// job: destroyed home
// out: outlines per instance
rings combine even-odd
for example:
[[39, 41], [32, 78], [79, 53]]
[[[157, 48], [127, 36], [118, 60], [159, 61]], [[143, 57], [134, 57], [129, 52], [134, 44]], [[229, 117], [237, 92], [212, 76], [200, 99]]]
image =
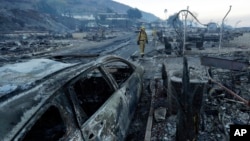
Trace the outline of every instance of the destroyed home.
[[[186, 140], [199, 141], [210, 141], [249, 140], [250, 127], [250, 70], [250, 40], [250, 24], [248, 20], [245, 0], [234, 2], [229, 5], [216, 1], [216, 6], [210, 1], [184, 1], [178, 2], [167, 0], [160, 3], [145, 0], [140, 5], [151, 5], [147, 11], [137, 5], [118, 0], [77, 0], [59, 1], [55, 0], [19, 1], [0, 0], [0, 94], [0, 138], [5, 141], [16, 140], [39, 140], [43, 141], [48, 140], [80, 140], [91, 141], [95, 140], [130, 141], [182, 141]], [[145, 28], [148, 42], [145, 46], [145, 56], [140, 56], [139, 46], [137, 42], [141, 28]], [[161, 14], [150, 11], [158, 9], [163, 5], [167, 7], [161, 9]]]

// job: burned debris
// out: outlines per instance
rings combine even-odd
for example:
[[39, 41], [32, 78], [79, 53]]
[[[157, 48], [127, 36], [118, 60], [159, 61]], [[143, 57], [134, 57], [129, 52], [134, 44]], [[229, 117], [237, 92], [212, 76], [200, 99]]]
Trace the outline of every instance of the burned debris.
[[9, 34], [2, 34], [3, 38], [0, 39], [0, 53], [1, 57], [0, 60], [0, 64], [3, 64], [8, 62], [12, 62], [19, 61], [22, 59], [35, 58], [39, 56], [41, 56], [52, 51], [54, 51], [62, 48], [66, 48], [71, 46], [71, 42], [64, 41], [61, 39], [68, 39], [67, 35], [60, 34], [60, 36], [58, 35], [53, 35], [46, 32], [15, 32], [17, 33]]
[[[150, 126], [151, 132], [147, 134], [149, 128], [147, 127], [144, 135], [145, 139], [153, 141], [160, 140], [172, 141], [173, 140], [181, 140], [189, 138], [200, 141], [207, 140], [229, 140], [229, 132], [230, 125], [237, 124], [244, 125], [248, 125], [250, 121], [250, 112], [248, 104], [250, 98], [248, 89], [249, 85], [248, 78], [249, 74], [247, 69], [249, 65], [247, 62], [239, 62], [239, 56], [237, 55], [230, 54], [226, 57], [225, 54], [221, 55], [209, 56], [209, 53], [208, 56], [191, 56], [187, 55], [188, 66], [184, 72], [181, 71], [183, 66], [182, 61], [183, 57], [166, 57], [158, 56], [152, 60], [152, 65], [149, 60], [145, 60], [141, 63], [146, 67], [151, 65], [159, 69], [147, 69], [148, 72], [145, 75], [145, 81], [151, 83], [144, 86], [150, 88], [149, 92], [150, 92], [152, 96], [149, 101], [151, 101], [151, 106], [150, 108], [145, 105], [145, 102], [141, 103], [144, 108], [148, 108], [148, 114], [151, 119], [152, 125], [149, 121], [147, 126]], [[205, 66], [205, 59], [217, 59], [219, 56], [229, 63], [236, 63], [243, 64], [244, 69], [239, 68], [231, 70], [232, 66], [227, 66], [231, 68], [220, 69], [226, 64], [220, 65], [220, 61], [212, 61], [213, 64], [217, 64], [219, 66], [209, 64], [213, 75], [213, 79], [222, 84], [227, 88], [225, 89], [217, 83], [213, 82], [209, 79], [207, 62]], [[241, 52], [240, 59], [245, 60], [249, 56], [247, 52]], [[231, 90], [237, 95], [241, 97], [244, 101], [230, 94], [226, 89]], [[138, 126], [143, 122], [136, 118], [133, 124]], [[153, 71], [154, 75], [153, 80], [147, 80], [147, 79]], [[183, 74], [189, 74], [189, 78], [186, 76], [184, 83], [182, 79]], [[236, 82], [234, 75], [240, 75], [242, 76]], [[224, 58], [230, 58], [229, 57], [238, 59], [233, 61]], [[190, 121], [181, 123], [180, 121], [189, 119]], [[234, 88], [230, 87], [235, 79]], [[182, 94], [189, 92], [186, 97]], [[144, 99], [147, 97], [142, 94], [142, 98]], [[189, 98], [193, 98], [193, 100], [186, 100]], [[193, 135], [189, 134], [192, 130]], [[179, 112], [183, 112], [183, 114], [178, 114]], [[186, 108], [190, 105], [190, 109]], [[185, 83], [185, 86], [180, 84]]]
[[70, 43], [58, 42], [54, 42], [50, 40], [21, 40], [19, 41], [5, 41], [0, 43], [1, 55], [4, 56], [17, 56], [24, 55], [22, 56], [29, 55], [33, 55], [41, 53], [45, 53], [47, 51], [54, 50], [61, 47], [66, 47], [70, 45]]
[[[223, 56], [223, 58], [213, 57], [209, 57], [205, 56], [201, 57], [201, 64], [205, 66], [209, 67], [208, 72], [210, 79], [213, 83], [215, 83], [225, 90], [226, 92], [230, 94], [238, 100], [242, 102], [247, 106], [249, 106], [250, 102], [249, 101], [249, 97], [245, 97], [245, 99], [240, 96], [241, 95], [242, 87], [239, 90], [239, 86], [249, 83], [249, 79], [250, 77], [249, 72], [249, 68], [250, 64], [249, 63], [248, 52], [240, 53], [241, 54], [239, 57], [239, 52], [234, 52], [232, 55], [228, 56]], [[213, 74], [216, 73], [216, 75]]]

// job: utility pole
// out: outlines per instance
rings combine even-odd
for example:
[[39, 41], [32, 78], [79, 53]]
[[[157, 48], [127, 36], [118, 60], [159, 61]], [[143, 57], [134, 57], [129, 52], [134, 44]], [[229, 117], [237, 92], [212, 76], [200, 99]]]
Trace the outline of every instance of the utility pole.
[[232, 8], [231, 4], [230, 7], [228, 11], [224, 17], [221, 24], [220, 30], [220, 34], [219, 47], [219, 51], [220, 53], [222, 39], [222, 34], [224, 23], [224, 21], [227, 16], [231, 10], [231, 6]]
[[183, 42], [183, 54], [182, 52], [183, 56], [185, 51], [186, 37], [186, 30], [187, 22], [187, 18], [188, 14], [189, 6], [187, 6], [187, 11], [188, 12], [184, 13], [184, 29]]

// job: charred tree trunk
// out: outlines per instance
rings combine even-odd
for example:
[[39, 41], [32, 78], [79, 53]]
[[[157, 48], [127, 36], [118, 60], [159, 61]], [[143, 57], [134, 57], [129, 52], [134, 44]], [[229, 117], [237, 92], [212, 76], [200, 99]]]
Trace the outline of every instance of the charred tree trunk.
[[193, 141], [197, 140], [198, 131], [199, 127], [199, 120], [200, 110], [202, 103], [203, 91], [204, 85], [200, 85], [199, 83], [192, 84], [194, 83], [190, 83], [189, 73], [187, 61], [186, 57], [183, 57], [183, 64], [182, 85], [182, 91], [181, 93], [177, 93], [177, 97], [179, 105], [178, 107], [177, 122], [176, 141]]

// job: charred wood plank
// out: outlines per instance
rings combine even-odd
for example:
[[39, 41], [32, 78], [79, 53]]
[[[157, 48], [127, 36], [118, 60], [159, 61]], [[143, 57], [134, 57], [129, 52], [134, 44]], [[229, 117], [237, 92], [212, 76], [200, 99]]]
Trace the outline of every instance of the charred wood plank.
[[245, 105], [250, 107], [250, 100], [247, 100], [243, 98], [231, 90], [226, 87], [220, 83], [216, 81], [210, 77], [209, 79], [212, 80], [210, 81], [218, 85], [226, 91], [237, 99], [245, 104]]
[[201, 65], [212, 67], [220, 68], [225, 69], [233, 70], [238, 71], [242, 71], [246, 70], [249, 66], [249, 64], [247, 63], [237, 61], [233, 60], [226, 59], [220, 58], [210, 57], [206, 56], [202, 56], [200, 59], [201, 61]]

